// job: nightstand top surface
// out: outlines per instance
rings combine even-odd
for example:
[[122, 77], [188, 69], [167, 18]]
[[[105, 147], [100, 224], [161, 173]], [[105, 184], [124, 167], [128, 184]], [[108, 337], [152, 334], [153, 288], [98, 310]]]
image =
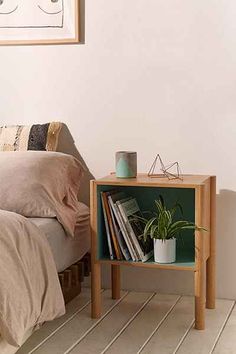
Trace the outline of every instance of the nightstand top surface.
[[146, 174], [142, 173], [139, 173], [136, 178], [117, 178], [115, 173], [111, 173], [111, 174], [105, 177], [96, 180], [96, 184], [106, 185], [104, 184], [113, 185], [120, 185], [135, 186], [139, 185], [144, 186], [177, 187], [181, 188], [193, 188], [200, 185], [204, 185], [211, 176], [207, 175], [182, 175], [183, 180], [178, 179], [174, 179], [170, 180], [168, 178], [160, 176], [161, 177], [150, 177]]

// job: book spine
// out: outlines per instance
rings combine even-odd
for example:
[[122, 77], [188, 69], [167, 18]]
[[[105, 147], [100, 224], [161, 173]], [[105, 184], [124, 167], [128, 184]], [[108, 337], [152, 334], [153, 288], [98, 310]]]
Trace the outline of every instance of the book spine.
[[126, 252], [128, 256], [128, 259], [125, 257], [127, 260], [130, 260], [130, 256], [134, 262], [136, 259], [128, 238], [127, 237], [125, 227], [122, 222], [122, 220], [119, 214], [119, 211], [117, 207], [113, 201], [111, 196], [109, 196], [108, 199], [108, 201], [110, 205], [112, 210], [120, 229], [121, 235], [126, 246], [125, 254]]
[[136, 256], [138, 260], [142, 260], [142, 258], [140, 252], [141, 250], [139, 244], [133, 231], [131, 227], [128, 219], [124, 210], [123, 209], [122, 204], [118, 204], [119, 209], [122, 217], [123, 219], [128, 232], [128, 234], [130, 237], [130, 239], [134, 248]]
[[108, 201], [110, 209], [112, 220], [114, 228], [114, 229], [118, 243], [120, 247], [120, 249], [124, 257], [127, 261], [130, 260], [130, 255], [128, 249], [119, 229], [119, 226], [118, 228], [117, 223], [115, 217], [110, 201], [109, 197], [108, 196]]
[[105, 206], [104, 201], [104, 197], [102, 193], [101, 194], [101, 199], [103, 211], [105, 226], [107, 238], [108, 246], [110, 257], [111, 260], [114, 260], [114, 256], [111, 240], [110, 232], [108, 222]]
[[110, 228], [111, 234], [112, 239], [115, 251], [116, 257], [118, 260], [122, 260], [122, 257], [118, 242], [116, 238], [115, 231], [113, 226], [112, 219], [110, 212], [110, 211], [106, 194], [103, 191], [102, 194], [104, 198], [104, 204], [107, 216], [108, 222]]
[[137, 257], [131, 241], [129, 237], [128, 232], [126, 228], [125, 224], [121, 215], [119, 209], [117, 205], [115, 205], [115, 211], [116, 209], [117, 216], [120, 222], [122, 232], [128, 248], [132, 259], [133, 261], [137, 261], [138, 259]]
[[128, 219], [127, 218], [126, 223], [127, 227], [135, 245], [135, 247], [139, 256], [139, 259], [142, 260], [144, 259], [144, 254], [142, 250], [135, 234], [130, 224]]

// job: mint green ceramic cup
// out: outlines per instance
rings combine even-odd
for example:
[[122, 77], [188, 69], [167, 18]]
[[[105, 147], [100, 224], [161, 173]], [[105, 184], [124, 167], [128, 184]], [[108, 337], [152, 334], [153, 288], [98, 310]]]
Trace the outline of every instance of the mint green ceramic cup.
[[135, 178], [137, 175], [137, 154], [136, 152], [128, 151], [119, 151], [117, 152], [116, 153], [116, 177], [121, 178]]

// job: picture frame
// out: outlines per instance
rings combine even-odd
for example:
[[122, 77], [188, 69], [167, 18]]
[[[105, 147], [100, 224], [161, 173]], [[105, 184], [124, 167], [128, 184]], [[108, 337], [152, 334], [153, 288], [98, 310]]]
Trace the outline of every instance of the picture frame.
[[75, 44], [80, 42], [80, 0], [26, 0], [22, 1], [18, 0], [0, 0], [0, 45], [32, 45], [55, 44]]

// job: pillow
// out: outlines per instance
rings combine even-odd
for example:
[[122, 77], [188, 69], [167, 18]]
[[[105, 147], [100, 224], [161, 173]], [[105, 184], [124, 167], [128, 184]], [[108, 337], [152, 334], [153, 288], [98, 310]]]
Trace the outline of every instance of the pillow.
[[36, 124], [28, 126], [24, 125], [20, 125], [4, 126], [0, 127], [0, 151], [25, 151], [29, 150], [50, 151], [56, 151], [58, 142], [59, 135], [62, 127], [62, 123], [58, 122], [50, 122], [52, 123], [40, 124]]
[[0, 209], [15, 212], [27, 217], [56, 217], [63, 226], [68, 235], [73, 237], [76, 221], [78, 217], [78, 201], [77, 197], [81, 180], [83, 173], [83, 168], [79, 161], [72, 156], [56, 152], [30, 151], [19, 151], [15, 152], [0, 152]]

